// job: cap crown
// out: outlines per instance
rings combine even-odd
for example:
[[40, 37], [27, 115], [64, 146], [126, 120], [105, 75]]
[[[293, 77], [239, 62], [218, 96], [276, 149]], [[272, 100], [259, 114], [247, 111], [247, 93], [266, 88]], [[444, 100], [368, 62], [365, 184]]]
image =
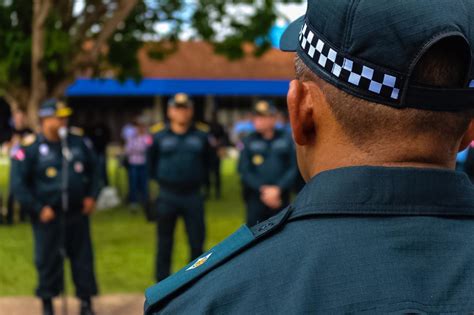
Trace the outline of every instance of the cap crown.
[[[471, 61], [474, 55], [474, 1], [464, 0], [308, 0], [307, 15], [292, 24], [282, 38], [282, 50], [296, 51], [307, 65], [322, 78], [347, 92], [368, 100], [396, 107], [410, 107], [440, 110], [457, 110], [474, 107], [474, 65], [472, 61], [466, 64], [466, 79], [461, 91], [441, 89], [435, 90], [413, 85], [410, 79], [417, 63], [430, 47], [444, 38], [456, 36], [462, 38], [470, 48]], [[295, 34], [298, 24], [301, 30], [299, 34]]]

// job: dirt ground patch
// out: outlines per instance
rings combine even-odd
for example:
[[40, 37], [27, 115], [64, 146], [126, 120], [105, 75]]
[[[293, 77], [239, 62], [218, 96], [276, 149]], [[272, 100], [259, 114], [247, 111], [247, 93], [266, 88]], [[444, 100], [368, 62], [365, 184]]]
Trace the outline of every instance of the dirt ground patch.
[[[143, 313], [144, 296], [140, 294], [119, 294], [115, 295], [100, 296], [94, 299], [94, 309], [97, 315], [142, 315]], [[41, 302], [37, 299], [33, 297], [7, 297], [5, 298], [0, 298], [0, 315], [41, 315]], [[76, 298], [68, 298], [68, 315], [79, 315], [79, 304]], [[54, 299], [55, 313], [57, 315], [62, 315], [62, 303], [61, 299]]]

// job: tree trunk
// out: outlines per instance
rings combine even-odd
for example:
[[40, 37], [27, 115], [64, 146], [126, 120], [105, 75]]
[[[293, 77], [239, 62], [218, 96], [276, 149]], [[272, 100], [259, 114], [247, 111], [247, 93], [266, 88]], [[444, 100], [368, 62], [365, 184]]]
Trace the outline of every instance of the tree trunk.
[[29, 88], [27, 87], [20, 87], [22, 88], [14, 87], [8, 87], [7, 90], [8, 92], [5, 93], [4, 98], [8, 105], [9, 105], [11, 112], [15, 111], [16, 110], [22, 110], [26, 112], [27, 112], [27, 105], [29, 101]]
[[38, 130], [38, 122], [37, 115], [39, 104], [46, 98], [47, 88], [47, 83], [42, 70], [41, 66], [44, 56], [45, 32], [45, 25], [51, 6], [51, 0], [34, 0], [33, 5], [32, 41], [31, 72], [32, 75], [31, 80], [31, 92], [27, 108], [29, 121], [33, 130]]

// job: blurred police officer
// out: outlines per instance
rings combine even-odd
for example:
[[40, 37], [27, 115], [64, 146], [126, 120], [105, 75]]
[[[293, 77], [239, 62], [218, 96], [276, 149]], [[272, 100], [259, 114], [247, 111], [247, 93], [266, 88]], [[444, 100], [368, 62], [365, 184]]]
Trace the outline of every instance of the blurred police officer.
[[159, 282], [170, 275], [171, 259], [175, 226], [178, 218], [183, 217], [188, 235], [191, 260], [202, 254], [205, 234], [203, 186], [206, 182], [209, 170], [210, 156], [210, 148], [207, 129], [203, 124], [193, 124], [193, 103], [186, 94], [178, 94], [168, 103], [168, 112], [169, 124], [155, 126], [156, 133], [153, 139], [153, 143], [149, 150], [148, 161], [152, 178], [158, 182], [160, 189], [157, 204], [157, 219], [158, 249], [156, 263], [156, 278]]
[[[22, 146], [15, 155], [12, 167], [12, 184], [14, 194], [21, 204], [32, 211], [35, 246], [35, 262], [39, 277], [39, 284], [35, 294], [43, 300], [44, 314], [53, 314], [52, 299], [63, 290], [63, 257], [65, 253], [70, 260], [77, 295], [81, 302], [81, 315], [92, 315], [91, 297], [98, 292], [94, 273], [92, 245], [90, 236], [89, 217], [94, 210], [98, 187], [98, 176], [96, 170], [96, 159], [90, 144], [76, 131], [67, 133], [62, 146], [59, 129], [66, 127], [72, 110], [60, 101], [53, 99], [45, 102], [39, 111], [42, 132], [24, 141]], [[63, 174], [63, 158], [67, 158], [67, 185], [68, 203], [64, 209], [62, 191], [64, 187]]]
[[243, 139], [244, 147], [241, 153], [239, 164], [239, 171], [245, 192], [245, 200], [247, 207], [247, 225], [252, 226], [271, 217], [288, 205], [290, 200], [290, 192], [293, 186], [297, 173], [296, 156], [292, 138], [286, 131], [276, 128], [277, 118], [277, 110], [272, 104], [266, 101], [260, 101], [255, 106], [253, 122], [256, 131]]
[[147, 291], [146, 313], [304, 314], [472, 314], [474, 309], [474, 189], [466, 175], [455, 171], [456, 152], [467, 147], [474, 137], [474, 2], [461, 0], [373, 1], [319, 0], [308, 2], [307, 14], [292, 24], [284, 34], [281, 45], [284, 50], [297, 52], [296, 66], [297, 74], [288, 92], [288, 106], [297, 148], [298, 163], [307, 184], [292, 205], [278, 215], [250, 229], [244, 227], [177, 274]]

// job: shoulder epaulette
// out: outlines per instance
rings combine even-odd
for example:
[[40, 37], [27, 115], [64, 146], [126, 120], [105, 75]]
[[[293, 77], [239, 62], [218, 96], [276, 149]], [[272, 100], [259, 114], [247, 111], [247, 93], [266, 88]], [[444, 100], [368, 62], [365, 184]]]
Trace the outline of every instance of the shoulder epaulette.
[[164, 122], [160, 122], [155, 124], [149, 128], [150, 133], [155, 134], [165, 129], [166, 125]]
[[22, 139], [21, 144], [22, 146], [27, 147], [32, 145], [36, 140], [36, 135], [34, 134], [29, 134]]
[[69, 132], [70, 130], [70, 133], [77, 136], [82, 136], [80, 137], [84, 136], [84, 130], [82, 128], [76, 127], [70, 127]]
[[230, 259], [235, 255], [244, 250], [258, 240], [280, 228], [287, 220], [291, 212], [291, 208], [289, 207], [277, 215], [262, 223], [250, 228], [245, 225], [238, 230], [225, 240], [194, 261], [172, 276], [160, 282], [154, 286], [146, 290], [145, 315], [151, 315], [165, 303], [174, 297], [175, 294], [187, 285], [197, 280]]
[[196, 122], [195, 125], [196, 128], [201, 131], [204, 132], [208, 133], [210, 130], [210, 126], [202, 122]]

